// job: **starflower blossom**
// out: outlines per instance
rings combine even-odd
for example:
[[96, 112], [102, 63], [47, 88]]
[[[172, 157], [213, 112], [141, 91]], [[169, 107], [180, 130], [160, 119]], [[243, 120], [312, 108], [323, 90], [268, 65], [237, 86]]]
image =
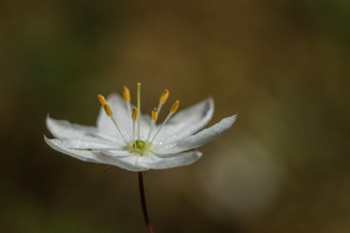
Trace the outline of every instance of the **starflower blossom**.
[[169, 95], [169, 90], [165, 90], [160, 97], [158, 107], [153, 109], [150, 116], [141, 114], [141, 84], [138, 82], [137, 95], [137, 107], [131, 104], [130, 92], [127, 87], [123, 87], [123, 97], [117, 94], [112, 94], [106, 99], [101, 95], [97, 95], [102, 106], [97, 121], [97, 127], [77, 125], [64, 120], [57, 120], [47, 117], [46, 123], [49, 130], [55, 138], [49, 140], [45, 135], [44, 139], [49, 146], [58, 151], [84, 161], [116, 166], [131, 171], [140, 172], [152, 169], [164, 169], [188, 165], [193, 163], [201, 157], [202, 153], [196, 149], [220, 136], [230, 128], [236, 119], [236, 115], [225, 118], [218, 123], [206, 129], [200, 131], [212, 118], [214, 111], [213, 98], [208, 98], [193, 106], [176, 113], [179, 106], [179, 101], [175, 101], [163, 123], [157, 124], [158, 116]]

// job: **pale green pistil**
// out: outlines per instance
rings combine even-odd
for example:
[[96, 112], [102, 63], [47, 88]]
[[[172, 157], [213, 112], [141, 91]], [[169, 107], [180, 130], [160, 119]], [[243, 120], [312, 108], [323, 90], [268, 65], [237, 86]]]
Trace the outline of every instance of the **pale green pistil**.
[[134, 143], [134, 147], [141, 150], [145, 147], [145, 142], [141, 140], [136, 140]]
[[128, 143], [127, 150], [131, 153], [136, 154], [142, 156], [147, 152], [149, 152], [151, 150], [152, 144], [151, 142], [145, 142], [141, 140], [136, 140], [136, 141]]

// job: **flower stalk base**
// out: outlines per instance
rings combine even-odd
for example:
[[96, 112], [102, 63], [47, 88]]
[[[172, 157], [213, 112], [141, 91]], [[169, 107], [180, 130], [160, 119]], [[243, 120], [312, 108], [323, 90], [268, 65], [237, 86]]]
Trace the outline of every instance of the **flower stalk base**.
[[146, 201], [144, 188], [144, 184], [143, 180], [144, 172], [138, 172], [138, 176], [139, 190], [141, 203], [142, 211], [144, 218], [144, 220], [146, 224], [147, 229], [147, 233], [154, 233], [152, 226], [150, 222], [149, 216], [148, 214]]

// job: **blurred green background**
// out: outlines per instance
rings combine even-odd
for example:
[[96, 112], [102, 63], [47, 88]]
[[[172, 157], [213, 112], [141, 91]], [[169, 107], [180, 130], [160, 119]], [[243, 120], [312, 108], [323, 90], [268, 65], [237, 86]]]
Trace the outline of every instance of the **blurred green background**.
[[50, 149], [43, 141], [43, 134], [51, 137], [44, 124], [48, 112], [54, 118], [87, 125], [94, 125], [100, 107], [96, 97], [96, 93], [120, 92], [123, 85], [128, 85], [134, 95], [137, 81], [143, 84], [143, 110], [151, 112], [164, 88], [170, 88], [172, 102], [179, 98], [182, 108], [192, 105], [210, 95], [215, 98], [216, 110], [212, 124], [222, 118], [239, 112], [238, 120], [230, 131], [220, 139], [203, 147], [204, 157], [193, 165], [174, 169], [148, 172], [145, 179], [149, 211], [156, 233], [201, 232], [269, 233], [294, 232], [321, 232], [344, 233], [350, 231], [350, 92], [350, 2], [341, 0], [299, 1], [288, 0], [240, 1], [223, 0], [215, 1], [151, 1], [43, 0], [15, 1], [5, 0], [0, 2], [0, 141], [2, 146], [0, 176], [0, 232], [29, 233], [87, 233], [146, 232], [140, 208], [136, 174], [114, 167], [103, 174], [104, 166], [81, 162]]

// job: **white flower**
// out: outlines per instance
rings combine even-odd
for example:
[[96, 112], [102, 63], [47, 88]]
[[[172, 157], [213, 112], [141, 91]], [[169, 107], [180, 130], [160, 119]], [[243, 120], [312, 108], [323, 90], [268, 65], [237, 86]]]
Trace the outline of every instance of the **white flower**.
[[124, 98], [116, 94], [112, 94], [105, 100], [103, 96], [99, 95], [99, 99], [103, 107], [100, 112], [97, 121], [97, 127], [83, 126], [62, 120], [54, 120], [48, 116], [46, 122], [48, 128], [55, 138], [53, 139], [44, 138], [49, 146], [58, 151], [84, 161], [117, 166], [130, 171], [145, 171], [151, 169], [164, 169], [188, 165], [198, 160], [203, 154], [195, 149], [217, 138], [229, 129], [236, 119], [236, 115], [222, 119], [219, 123], [199, 132], [211, 119], [214, 111], [213, 99], [209, 98], [193, 106], [174, 114], [178, 108], [179, 102], [174, 103], [168, 116], [161, 125], [156, 124], [159, 112], [169, 95], [167, 89], [162, 93], [158, 107], [153, 109], [151, 116], [140, 114], [140, 93], [141, 85], [138, 84], [137, 108], [130, 105], [130, 94], [128, 89], [124, 86]]

